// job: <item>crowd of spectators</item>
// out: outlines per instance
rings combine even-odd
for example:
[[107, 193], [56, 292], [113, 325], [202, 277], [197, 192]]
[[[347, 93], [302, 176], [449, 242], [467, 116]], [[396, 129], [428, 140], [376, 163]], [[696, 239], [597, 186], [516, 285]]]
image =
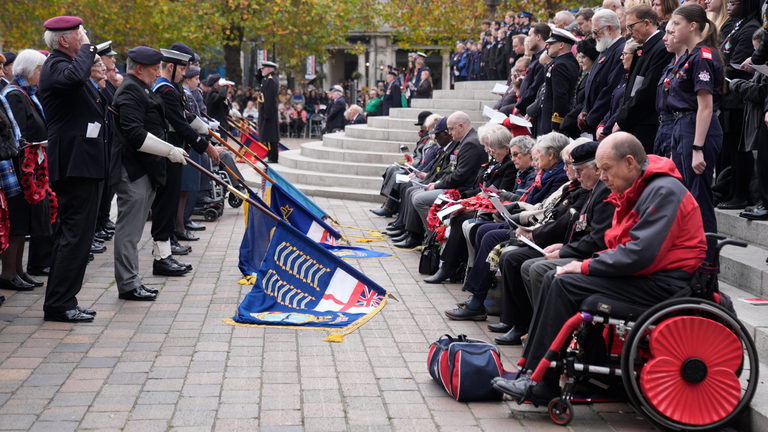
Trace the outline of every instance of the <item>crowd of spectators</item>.
[[[381, 190], [386, 202], [372, 213], [396, 219], [386, 228], [396, 247], [413, 248], [422, 245], [429, 250], [439, 243], [440, 267], [419, 266], [427, 283], [460, 282], [471, 297], [444, 313], [451, 320], [486, 320], [488, 301], [501, 308], [500, 322], [488, 325], [490, 331], [504, 333], [494, 340], [501, 345], [521, 345], [528, 334], [523, 356], [534, 369], [567, 318], [574, 315], [583, 299], [595, 293], [648, 308], [684, 290], [700, 265], [712, 266], [715, 245], [703, 233], [717, 233], [715, 208], [744, 210], [738, 215], [751, 220], [768, 220], [768, 173], [763, 162], [768, 159], [768, 77], [758, 69], [768, 63], [767, 9], [756, 0], [684, 1], [605, 0], [601, 8], [559, 12], [547, 23], [529, 23], [527, 14], [507, 14], [504, 23], [483, 21], [479, 39], [459, 42], [451, 61], [454, 81], [507, 79], [508, 87], [493, 109], [507, 115], [475, 129], [468, 115], [459, 111], [446, 118], [424, 111], [419, 117], [420, 134], [411, 164], [387, 168]], [[559, 395], [557, 374], [550, 370], [542, 383], [530, 392], [528, 379], [502, 382], [495, 387], [518, 398], [548, 400]], [[498, 196], [512, 217], [501, 217], [488, 199]], [[489, 299], [497, 271], [501, 271], [500, 298]]]

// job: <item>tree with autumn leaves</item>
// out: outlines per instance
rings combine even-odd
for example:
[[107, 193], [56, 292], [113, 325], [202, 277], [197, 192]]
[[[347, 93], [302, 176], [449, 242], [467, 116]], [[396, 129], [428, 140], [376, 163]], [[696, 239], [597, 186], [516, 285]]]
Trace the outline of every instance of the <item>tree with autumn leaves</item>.
[[[307, 55], [315, 55], [321, 63], [328, 55], [324, 47], [330, 45], [345, 45], [348, 32], [372, 32], [387, 24], [392, 30], [392, 37], [403, 48], [415, 45], [434, 45], [451, 47], [454, 41], [478, 36], [479, 21], [489, 16], [484, 0], [202, 0], [192, 2], [181, 2], [177, 0], [114, 0], [107, 2], [96, 0], [27, 0], [6, 3], [0, 16], [0, 33], [4, 50], [18, 50], [26, 48], [45, 48], [42, 38], [44, 20], [57, 15], [76, 15], [84, 19], [84, 25], [94, 43], [111, 40], [122, 58], [129, 48], [140, 45], [165, 48], [175, 41], [182, 41], [201, 54], [204, 64], [207, 56], [223, 50], [228, 77], [241, 77], [240, 55], [242, 48], [251, 44], [276, 51], [281, 67], [300, 71]], [[504, 2], [498, 9], [500, 13], [524, 10], [532, 12], [540, 19], [546, 19], [559, 10], [576, 8], [582, 3], [566, 0], [517, 0]]]

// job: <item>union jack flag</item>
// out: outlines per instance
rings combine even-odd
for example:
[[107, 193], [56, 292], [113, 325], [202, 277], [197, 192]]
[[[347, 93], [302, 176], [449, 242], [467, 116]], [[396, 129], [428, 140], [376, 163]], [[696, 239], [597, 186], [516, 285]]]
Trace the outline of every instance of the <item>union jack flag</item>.
[[375, 308], [379, 306], [383, 297], [372, 290], [365, 286], [355, 306], [362, 307], [367, 307], [365, 308], [373, 307]]

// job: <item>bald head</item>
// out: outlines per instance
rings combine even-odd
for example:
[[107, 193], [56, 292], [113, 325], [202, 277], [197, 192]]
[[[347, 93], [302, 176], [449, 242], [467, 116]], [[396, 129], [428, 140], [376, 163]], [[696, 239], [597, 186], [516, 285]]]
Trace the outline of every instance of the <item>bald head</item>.
[[468, 132], [472, 129], [472, 125], [468, 115], [462, 111], [457, 111], [449, 116], [447, 122], [448, 131], [454, 141], [461, 141], [466, 134]]
[[640, 141], [630, 134], [623, 132], [618, 132], [608, 136], [599, 146], [596, 155], [597, 166], [601, 171], [601, 179], [612, 192], [622, 194], [632, 185], [642, 172], [643, 165], [647, 162], [647, 157]]

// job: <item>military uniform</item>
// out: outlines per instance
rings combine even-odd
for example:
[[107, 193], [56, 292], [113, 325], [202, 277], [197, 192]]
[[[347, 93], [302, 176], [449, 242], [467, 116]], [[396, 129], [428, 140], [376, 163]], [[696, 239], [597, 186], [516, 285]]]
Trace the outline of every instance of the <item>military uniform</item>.
[[[46, 319], [69, 321], [93, 320], [93, 315], [78, 315], [76, 294], [80, 291], [89, 257], [100, 197], [100, 182], [105, 179], [107, 171], [107, 150], [104, 135], [104, 106], [99, 93], [90, 81], [91, 68], [96, 54], [96, 45], [83, 44], [75, 58], [57, 49], [53, 50], [43, 65], [40, 75], [39, 90], [48, 128], [49, 181], [59, 200], [58, 220], [59, 224], [55, 238], [53, 260], [47, 286], [44, 308]], [[63, 19], [71, 23], [70, 17], [57, 17], [46, 22], [46, 29], [53, 31], [79, 28], [83, 21], [66, 29], [50, 22]]]
[[579, 66], [577, 61], [570, 51], [557, 57], [547, 66], [544, 84], [545, 88], [542, 100], [542, 109], [537, 132], [539, 136], [554, 131], [558, 131], [565, 115], [569, 112], [577, 83], [579, 74]]
[[260, 93], [258, 97], [258, 116], [259, 140], [269, 148], [268, 158], [270, 162], [278, 163], [280, 135], [277, 98], [279, 87], [279, 78], [275, 70], [262, 79]]
[[402, 107], [402, 99], [401, 86], [399, 78], [397, 75], [393, 81], [386, 85], [386, 91], [382, 102], [383, 110], [382, 116], [388, 116], [391, 108], [398, 108]]

